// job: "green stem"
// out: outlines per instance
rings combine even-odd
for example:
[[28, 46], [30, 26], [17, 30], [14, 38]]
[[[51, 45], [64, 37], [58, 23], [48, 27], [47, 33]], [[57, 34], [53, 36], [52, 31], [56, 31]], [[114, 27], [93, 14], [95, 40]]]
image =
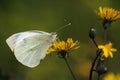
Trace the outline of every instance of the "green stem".
[[95, 64], [99, 56], [100, 55], [96, 55], [96, 56], [92, 64], [90, 71], [89, 80], [92, 80], [92, 77], [94, 69]]
[[[94, 68], [96, 62], [99, 56], [98, 54], [97, 54], [92, 64], [90, 71], [89, 80], [92, 80], [93, 71], [95, 71]], [[98, 47], [98, 45], [94, 39], [92, 39], [92, 40], [95, 45], [97, 49]]]
[[98, 80], [100, 80], [100, 76], [102, 75], [98, 74]]
[[105, 44], [108, 40], [108, 30], [106, 28], [104, 31], [104, 38]]
[[94, 39], [92, 39], [93, 42], [98, 49], [98, 45]]
[[68, 59], [64, 57], [65, 63], [66, 63], [69, 70], [73, 78], [73, 80], [77, 80], [69, 64], [67, 60]]

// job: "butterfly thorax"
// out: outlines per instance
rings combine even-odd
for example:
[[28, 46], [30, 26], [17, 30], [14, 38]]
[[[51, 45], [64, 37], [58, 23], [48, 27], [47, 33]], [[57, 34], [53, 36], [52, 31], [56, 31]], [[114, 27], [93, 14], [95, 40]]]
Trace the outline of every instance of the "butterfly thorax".
[[57, 32], [52, 32], [50, 33], [51, 35], [50, 34], [51, 40], [49, 41], [53, 43], [55, 41], [56, 41], [57, 34], [55, 33]]

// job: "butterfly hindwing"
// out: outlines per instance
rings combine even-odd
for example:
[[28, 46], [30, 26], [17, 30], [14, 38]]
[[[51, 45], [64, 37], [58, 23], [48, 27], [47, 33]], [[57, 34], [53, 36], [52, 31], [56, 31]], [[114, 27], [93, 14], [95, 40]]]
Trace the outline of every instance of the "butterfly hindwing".
[[35, 35], [24, 39], [17, 44], [16, 44], [15, 48], [14, 53], [18, 61], [25, 65], [30, 67], [34, 67], [38, 65], [41, 59], [43, 59], [45, 57], [47, 49], [53, 44], [49, 42], [49, 36], [47, 35], [42, 36], [44, 35], [40, 36], [41, 35]]

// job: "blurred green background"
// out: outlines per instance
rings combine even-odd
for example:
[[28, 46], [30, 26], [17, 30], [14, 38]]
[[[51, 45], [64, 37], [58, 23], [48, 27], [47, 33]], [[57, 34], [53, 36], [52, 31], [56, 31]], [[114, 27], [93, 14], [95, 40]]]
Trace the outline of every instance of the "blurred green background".
[[[32, 69], [25, 66], [18, 62], [13, 54], [7, 45], [5, 41], [9, 36], [15, 33], [30, 30], [39, 30], [49, 32], [53, 32], [59, 28], [71, 22], [71, 26], [69, 26], [62, 30], [58, 32], [58, 37], [61, 39], [65, 40], [70, 37], [74, 40], [79, 40], [80, 42], [80, 48], [76, 50], [71, 52], [69, 56], [69, 61], [72, 68], [75, 73], [78, 80], [88, 80], [90, 66], [95, 56], [96, 49], [94, 45], [88, 36], [88, 32], [91, 26], [93, 26], [97, 31], [97, 37], [96, 39], [99, 44], [103, 44], [103, 29], [101, 23], [102, 21], [97, 14], [98, 8], [99, 6], [103, 6], [110, 7], [120, 10], [120, 0], [0, 0], [0, 66], [2, 74], [2, 75], [11, 77], [10, 78], [10, 80], [73, 80], [69, 71], [63, 59], [59, 58], [54, 52], [52, 55], [47, 55], [45, 59], [36, 67]], [[109, 32], [109, 38], [113, 44], [118, 50], [118, 52], [114, 54], [114, 58], [113, 59], [109, 59], [107, 63], [109, 71], [116, 72], [114, 73], [119, 73], [120, 71], [119, 67], [120, 65], [120, 56], [119, 52], [120, 46], [120, 37], [119, 39], [120, 31], [120, 22], [119, 20], [115, 22], [114, 22], [108, 32]], [[0, 79], [3, 80], [8, 80], [6, 79]]]

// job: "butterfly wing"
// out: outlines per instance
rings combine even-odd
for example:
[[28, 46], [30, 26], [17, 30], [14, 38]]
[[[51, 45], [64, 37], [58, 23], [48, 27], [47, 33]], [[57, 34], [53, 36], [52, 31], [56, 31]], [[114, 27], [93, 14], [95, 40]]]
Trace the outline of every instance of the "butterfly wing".
[[[49, 33], [50, 34], [46, 33], [38, 33], [36, 34], [31, 36], [23, 37], [25, 38], [21, 37], [23, 39], [19, 39], [20, 37], [20, 33], [18, 37], [18, 34], [16, 38], [16, 34], [13, 38], [13, 42], [11, 43], [15, 42], [14, 45], [14, 53], [18, 61], [25, 65], [29, 67], [33, 67], [37, 66], [40, 62], [40, 60], [44, 58], [46, 54], [47, 49], [52, 45], [52, 42], [57, 38], [55, 36], [51, 36], [53, 35]], [[17, 40], [19, 41], [14, 41]], [[9, 42], [9, 39], [8, 40]]]
[[42, 34], [47, 35], [48, 35], [50, 34], [42, 31], [34, 30], [33, 30], [31, 31], [22, 32], [14, 34], [7, 39], [6, 41], [11, 50], [13, 51], [15, 46], [17, 43], [25, 38], [39, 34], [40, 35], [44, 35]]

